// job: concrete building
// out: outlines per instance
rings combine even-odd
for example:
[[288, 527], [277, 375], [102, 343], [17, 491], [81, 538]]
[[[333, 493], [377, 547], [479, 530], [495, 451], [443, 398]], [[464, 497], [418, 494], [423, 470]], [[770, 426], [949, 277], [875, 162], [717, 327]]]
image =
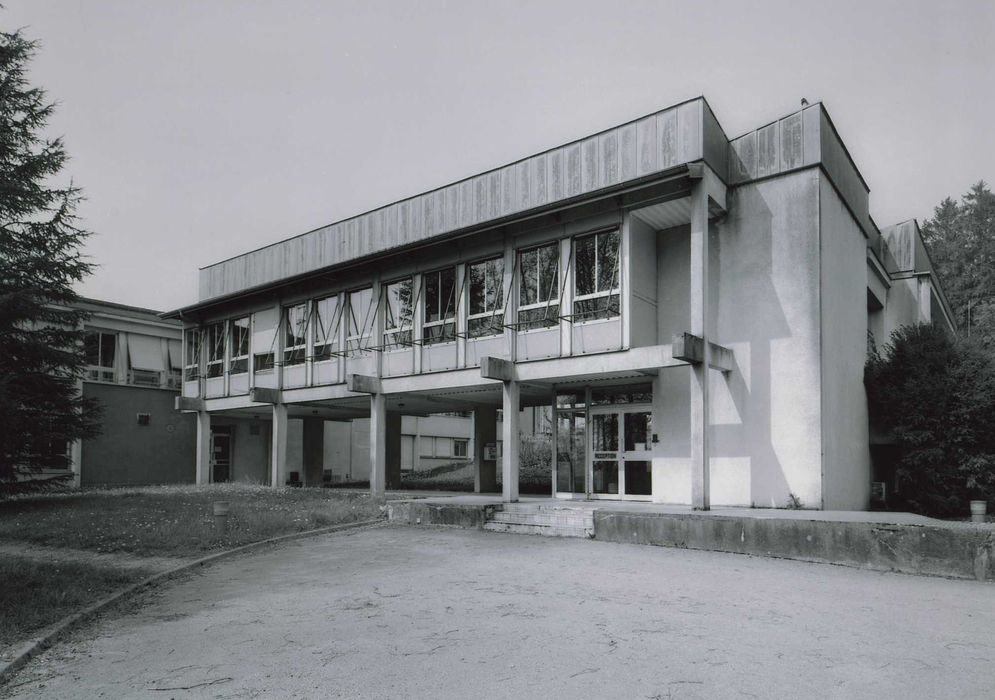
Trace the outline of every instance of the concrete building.
[[[868, 213], [868, 189], [822, 105], [816, 103], [734, 139], [728, 138], [704, 98], [698, 98], [495, 169], [201, 269], [198, 302], [168, 315], [185, 323], [184, 383], [178, 409], [197, 415], [197, 480], [208, 481], [212, 432], [226, 425], [267, 423], [271, 434], [267, 466], [272, 484], [286, 481], [293, 452], [300, 449], [305, 481], [317, 482], [329, 423], [369, 419], [368, 459], [373, 494], [398, 483], [411, 417], [468, 410], [474, 416], [466, 447], [476, 466], [478, 491], [494, 490], [499, 460], [504, 500], [517, 501], [521, 408], [547, 406], [556, 445], [549, 467], [555, 495], [566, 498], [638, 499], [687, 504], [862, 509], [868, 506], [872, 477], [863, 371], [870, 332], [879, 343], [892, 327], [922, 320], [949, 322], [949, 313], [913, 222], [880, 231]], [[291, 419], [302, 419], [300, 438], [288, 432]]]

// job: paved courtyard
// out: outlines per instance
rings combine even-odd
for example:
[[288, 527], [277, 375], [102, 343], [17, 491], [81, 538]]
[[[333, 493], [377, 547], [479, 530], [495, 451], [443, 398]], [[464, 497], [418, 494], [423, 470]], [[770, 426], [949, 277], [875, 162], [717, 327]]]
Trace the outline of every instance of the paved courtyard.
[[832, 566], [704, 552], [464, 531], [383, 526], [298, 541], [214, 565], [155, 592], [131, 612], [113, 614], [35, 660], [0, 693], [19, 698], [139, 697], [456, 698], [988, 698], [995, 697], [995, 585], [877, 573]]

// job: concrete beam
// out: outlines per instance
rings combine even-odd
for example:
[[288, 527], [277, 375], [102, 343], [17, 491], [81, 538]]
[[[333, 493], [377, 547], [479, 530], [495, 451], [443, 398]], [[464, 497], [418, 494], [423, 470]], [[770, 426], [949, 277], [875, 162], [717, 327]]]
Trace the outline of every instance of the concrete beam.
[[276, 404], [281, 403], [280, 391], [276, 389], [270, 388], [257, 387], [250, 390], [250, 400], [257, 403]]
[[515, 364], [509, 360], [488, 356], [484, 356], [480, 362], [480, 369], [481, 377], [488, 379], [498, 380], [507, 382], [515, 380]]
[[[702, 364], [705, 360], [704, 343], [702, 338], [689, 332], [686, 332], [673, 336], [672, 353], [675, 360], [681, 360], [694, 365]], [[734, 364], [733, 351], [715, 343], [709, 342], [709, 367], [724, 372], [732, 371]]]
[[205, 411], [205, 403], [203, 399], [198, 397], [192, 397], [176, 396], [174, 403], [174, 407], [176, 411], [181, 411], [185, 412], [190, 411]]
[[346, 374], [346, 386], [348, 391], [356, 393], [378, 394], [382, 393], [381, 383], [379, 377], [365, 375], [351, 374]]

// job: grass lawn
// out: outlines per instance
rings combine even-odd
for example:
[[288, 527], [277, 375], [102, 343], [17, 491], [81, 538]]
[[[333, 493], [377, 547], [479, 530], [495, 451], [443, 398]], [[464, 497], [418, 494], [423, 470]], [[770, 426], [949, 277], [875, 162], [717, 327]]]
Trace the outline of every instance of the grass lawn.
[[[379, 507], [367, 495], [334, 492], [326, 489], [300, 488], [272, 488], [261, 486], [219, 484], [208, 486], [171, 486], [119, 489], [105, 489], [21, 497], [0, 501], [0, 542], [20, 542], [102, 552], [121, 552], [138, 555], [191, 556], [234, 547], [276, 536], [379, 517]], [[219, 499], [230, 503], [227, 533], [218, 533], [214, 526], [212, 504]]]
[[0, 651], [17, 642], [25, 641], [31, 635], [69, 615], [79, 611], [124, 586], [144, 578], [149, 572], [133, 569], [122, 569], [75, 562], [42, 562], [15, 556], [0, 557], [0, 618]]

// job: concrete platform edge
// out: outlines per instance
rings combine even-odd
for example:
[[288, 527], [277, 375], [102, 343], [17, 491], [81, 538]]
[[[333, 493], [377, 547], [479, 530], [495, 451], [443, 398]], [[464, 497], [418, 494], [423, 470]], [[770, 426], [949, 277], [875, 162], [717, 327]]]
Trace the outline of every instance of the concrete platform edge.
[[155, 586], [192, 569], [209, 564], [228, 557], [288, 541], [380, 524], [384, 521], [376, 519], [333, 526], [275, 537], [206, 556], [153, 575], [117, 591], [94, 604], [49, 626], [39, 635], [21, 645], [9, 662], [0, 661], [0, 688], [11, 679], [31, 658], [53, 645], [69, 633], [118, 603], [145, 589]]

